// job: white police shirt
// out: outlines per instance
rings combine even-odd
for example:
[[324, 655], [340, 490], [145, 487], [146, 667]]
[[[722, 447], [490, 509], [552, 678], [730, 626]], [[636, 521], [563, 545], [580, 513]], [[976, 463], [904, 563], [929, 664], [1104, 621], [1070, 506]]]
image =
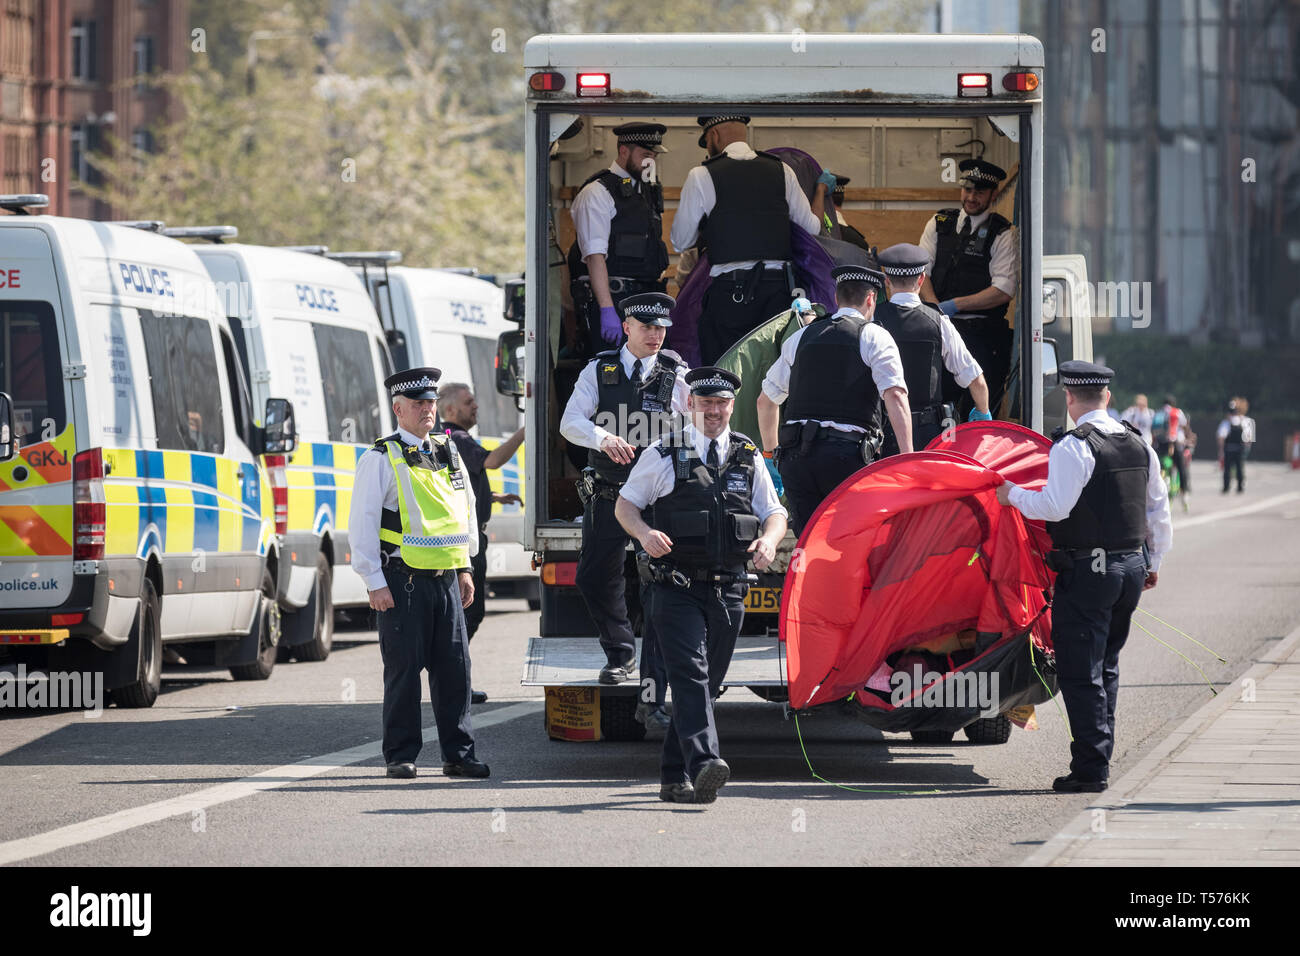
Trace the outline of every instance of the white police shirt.
[[[892, 336], [882, 327], [869, 320], [862, 328], [859, 339], [859, 354], [864, 364], [870, 368], [878, 392], [882, 397], [886, 389], [896, 387], [907, 391], [899, 349]], [[811, 326], [805, 326], [790, 336], [782, 346], [778, 359], [769, 369], [762, 384], [763, 393], [778, 406], [787, 400], [795, 353], [802, 335]], [[821, 425], [852, 433], [865, 434], [865, 429], [859, 426], [823, 420]], [[853, 308], [842, 307], [831, 317], [852, 316], [863, 318], [862, 313]], [[806, 420], [798, 419], [786, 423], [795, 424]]]
[[[378, 451], [372, 446], [357, 461], [354, 478], [348, 527], [352, 566], [370, 592], [389, 587], [382, 570], [379, 536], [382, 509], [399, 511], [398, 494], [394, 472], [385, 452]], [[478, 553], [477, 517], [475, 494], [467, 473], [464, 485], [468, 522], [471, 531], [469, 538], [469, 555], [474, 557]], [[431, 443], [399, 427], [397, 433], [403, 443], [431, 450]]]
[[[991, 246], [989, 266], [990, 285], [1010, 296], [1014, 296], [1018, 285], [1019, 263], [1018, 243], [1015, 238], [1016, 228], [1011, 226], [998, 235]], [[929, 256], [928, 275], [933, 273], [937, 247], [937, 224], [933, 215], [927, 222], [918, 244]], [[992, 212], [991, 208], [976, 216], [968, 217], [964, 210], [960, 211], [954, 231], [960, 232], [966, 220], [970, 219], [972, 236], [987, 221]]]
[[[1092, 476], [1096, 461], [1092, 451], [1085, 440], [1068, 435], [1053, 445], [1050, 452], [1047, 482], [1041, 491], [1030, 491], [1012, 484], [1008, 500], [1027, 518], [1054, 522], [1064, 520], [1075, 506], [1084, 487]], [[1163, 555], [1170, 550], [1172, 543], [1172, 526], [1166, 488], [1160, 474], [1160, 464], [1154, 449], [1147, 445], [1149, 468], [1146, 503], [1147, 542], [1152, 570], [1158, 571]], [[1112, 419], [1103, 408], [1083, 414], [1076, 425], [1093, 424], [1097, 430], [1107, 434], [1116, 434], [1124, 430], [1124, 425]]]
[[[689, 171], [681, 189], [679, 201], [670, 230], [670, 238], [676, 251], [681, 252], [693, 246], [699, 238], [701, 222], [716, 206], [716, 193], [711, 174], [702, 164]], [[801, 227], [812, 236], [820, 235], [821, 224], [813, 213], [809, 201], [790, 166], [782, 162], [785, 196], [790, 221]], [[745, 142], [734, 142], [726, 146], [723, 151], [728, 157], [738, 160], [750, 160], [757, 157], [757, 153]], [[735, 270], [752, 268], [758, 260], [722, 263], [711, 263], [710, 275], [715, 276]], [[764, 261], [765, 268], [780, 268], [784, 262], [780, 260]]]
[[[563, 412], [560, 425], [560, 435], [576, 445], [599, 450], [602, 442], [613, 433], [596, 424], [594, 419], [599, 403], [599, 391], [596, 367], [598, 360], [592, 360], [580, 373], [574, 390]], [[688, 415], [687, 400], [689, 390], [684, 381], [687, 368], [682, 362], [678, 369], [672, 397], [672, 410], [683, 415]], [[619, 352], [625, 376], [631, 377], [636, 358], [624, 343]], [[655, 375], [658, 357], [656, 353], [642, 360], [642, 381]]]
[[[612, 222], [616, 215], [616, 203], [608, 189], [598, 181], [593, 181], [582, 188], [574, 200], [570, 212], [574, 226], [580, 254], [583, 260], [594, 254], [607, 255]], [[621, 178], [630, 178], [641, 187], [640, 175], [629, 173], [616, 163], [612, 163], [608, 170]]]
[[[982, 369], [969, 351], [960, 335], [947, 316], [939, 312], [941, 337], [941, 354], [944, 365], [953, 376], [959, 387], [966, 388], [982, 374]], [[919, 294], [899, 292], [893, 295], [889, 300], [892, 304], [912, 308], [922, 305]]]
[[[657, 441], [650, 445], [638, 460], [620, 491], [620, 496], [641, 510], [659, 499], [671, 493], [675, 484], [673, 457], [660, 455], [656, 450], [663, 442]], [[753, 457], [753, 481], [751, 495], [751, 509], [762, 523], [773, 514], [789, 515], [781, 505], [768, 470], [756, 448]], [[712, 440], [689, 423], [683, 431], [683, 436], [690, 441], [701, 459], [707, 461], [708, 448]], [[716, 438], [720, 465], [729, 447], [730, 429], [727, 428]]]

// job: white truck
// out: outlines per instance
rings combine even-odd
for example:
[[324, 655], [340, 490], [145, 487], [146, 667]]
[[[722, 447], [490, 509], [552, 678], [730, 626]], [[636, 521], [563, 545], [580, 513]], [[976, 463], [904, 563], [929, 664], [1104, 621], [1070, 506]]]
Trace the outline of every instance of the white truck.
[[[697, 115], [735, 112], [750, 117], [749, 142], [756, 150], [795, 146], [848, 180], [838, 216], [877, 247], [918, 240], [926, 222], [938, 209], [960, 205], [958, 162], [971, 156], [989, 159], [1009, 172], [993, 207], [1016, 225], [1021, 265], [1020, 289], [1009, 314], [1017, 332], [1009, 397], [999, 415], [1040, 431], [1054, 423], [1044, 412], [1044, 391], [1055, 388], [1055, 358], [1043, 341], [1042, 171], [1043, 167], [1043, 53], [1040, 41], [1028, 36], [814, 35], [539, 35], [525, 46], [527, 210], [526, 307], [521, 329], [502, 337], [499, 350], [502, 390], [528, 396], [525, 537], [542, 569], [540, 634], [531, 641], [523, 683], [547, 687], [594, 687], [602, 657], [590, 619], [573, 582], [581, 540], [575, 466], [556, 426], [582, 361], [565, 356], [566, 324], [573, 325], [563, 258], [575, 237], [569, 209], [579, 186], [593, 171], [609, 165], [614, 144], [610, 128], [631, 120], [654, 121], [669, 127], [655, 169], [663, 188], [665, 241], [686, 173], [706, 157], [697, 146]], [[744, 632], [725, 684], [747, 686], [766, 697], [781, 699], [782, 671], [776, 634], [783, 565], [750, 589]], [[644, 730], [631, 719], [637, 686], [600, 689], [601, 734], [608, 739], [639, 738]], [[1071, 339], [1069, 358], [1090, 358], [1091, 341], [1085, 330]], [[520, 344], [525, 359], [515, 367]]]

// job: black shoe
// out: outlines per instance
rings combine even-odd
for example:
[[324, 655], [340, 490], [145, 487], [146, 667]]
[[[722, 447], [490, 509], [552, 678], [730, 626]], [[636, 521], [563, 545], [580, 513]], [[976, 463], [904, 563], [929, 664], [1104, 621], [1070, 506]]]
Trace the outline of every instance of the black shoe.
[[706, 804], [714, 802], [717, 796], [717, 792], [726, 782], [729, 777], [729, 766], [720, 758], [707, 761], [697, 774], [693, 783], [695, 792], [694, 802], [700, 804]]
[[620, 665], [608, 664], [599, 671], [598, 678], [599, 683], [611, 685], [618, 684], [630, 679], [638, 666], [634, 658], [633, 660]]
[[401, 762], [387, 765], [387, 776], [391, 778], [408, 779], [416, 777], [416, 765], [412, 762]]
[[660, 801], [674, 803], [695, 803], [695, 791], [690, 783], [676, 783], [674, 784], [662, 784], [659, 794]]
[[466, 758], [456, 763], [445, 763], [442, 768], [444, 775], [452, 777], [487, 778], [490, 774], [489, 766], [472, 758]]
[[484, 692], [476, 690], [471, 691], [471, 704], [480, 704], [485, 703], [488, 699], [488, 695]]
[[1075, 777], [1072, 773], [1066, 776], [1056, 778], [1053, 782], [1052, 789], [1057, 792], [1064, 793], [1078, 793], [1082, 792], [1093, 793], [1106, 791], [1109, 783], [1105, 780], [1090, 781]]

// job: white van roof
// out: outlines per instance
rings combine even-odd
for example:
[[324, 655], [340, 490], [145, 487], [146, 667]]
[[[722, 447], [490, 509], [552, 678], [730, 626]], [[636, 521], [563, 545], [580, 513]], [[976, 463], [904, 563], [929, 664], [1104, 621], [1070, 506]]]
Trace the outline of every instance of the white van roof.
[[379, 330], [379, 322], [370, 298], [350, 268], [323, 256], [283, 248], [237, 243], [198, 244], [190, 247], [201, 259], [228, 257], [237, 261], [250, 286], [245, 296], [253, 317], [301, 319], [371, 332]]
[[[444, 270], [398, 266], [389, 268], [390, 282], [404, 287], [407, 299], [412, 303], [421, 327], [434, 320], [446, 322], [446, 330], [473, 336], [495, 339], [500, 333], [514, 327], [503, 317], [504, 295], [502, 288], [484, 279]], [[482, 307], [482, 317], [453, 314], [444, 304], [452, 301], [469, 303]], [[372, 281], [378, 276], [371, 270]]]
[[0, 216], [0, 228], [36, 228], [47, 234], [56, 259], [62, 258], [74, 297], [86, 294], [113, 298], [121, 304], [171, 314], [182, 313], [211, 320], [223, 319], [210, 277], [194, 251], [178, 240], [126, 226], [73, 218], [41, 216]]

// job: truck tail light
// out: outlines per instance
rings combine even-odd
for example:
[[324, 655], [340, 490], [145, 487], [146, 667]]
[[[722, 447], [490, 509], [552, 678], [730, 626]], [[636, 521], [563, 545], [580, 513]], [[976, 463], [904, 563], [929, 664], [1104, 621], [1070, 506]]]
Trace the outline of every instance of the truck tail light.
[[576, 582], [577, 562], [547, 562], [542, 565], [542, 583], [549, 586], [574, 586]]
[[105, 553], [106, 506], [103, 486], [104, 468], [102, 449], [95, 448], [78, 453], [74, 459], [74, 544], [73, 557], [75, 561], [102, 560]]
[[957, 96], [962, 97], [988, 97], [992, 95], [991, 74], [979, 73], [972, 73], [968, 74], [959, 74]]
[[578, 73], [577, 78], [577, 94], [581, 97], [593, 97], [608, 96], [610, 92], [610, 73]]
[[565, 79], [562, 73], [551, 71], [533, 73], [529, 78], [529, 85], [532, 90], [541, 92], [550, 91], [559, 91], [565, 88]]
[[288, 519], [288, 493], [286, 467], [287, 457], [280, 455], [267, 455], [264, 459], [272, 492], [274, 511], [274, 518], [276, 534], [282, 536], [287, 533]]
[[1003, 75], [1002, 84], [1004, 89], [1011, 92], [1028, 92], [1035, 91], [1039, 85], [1039, 78], [1034, 72], [1013, 72]]

